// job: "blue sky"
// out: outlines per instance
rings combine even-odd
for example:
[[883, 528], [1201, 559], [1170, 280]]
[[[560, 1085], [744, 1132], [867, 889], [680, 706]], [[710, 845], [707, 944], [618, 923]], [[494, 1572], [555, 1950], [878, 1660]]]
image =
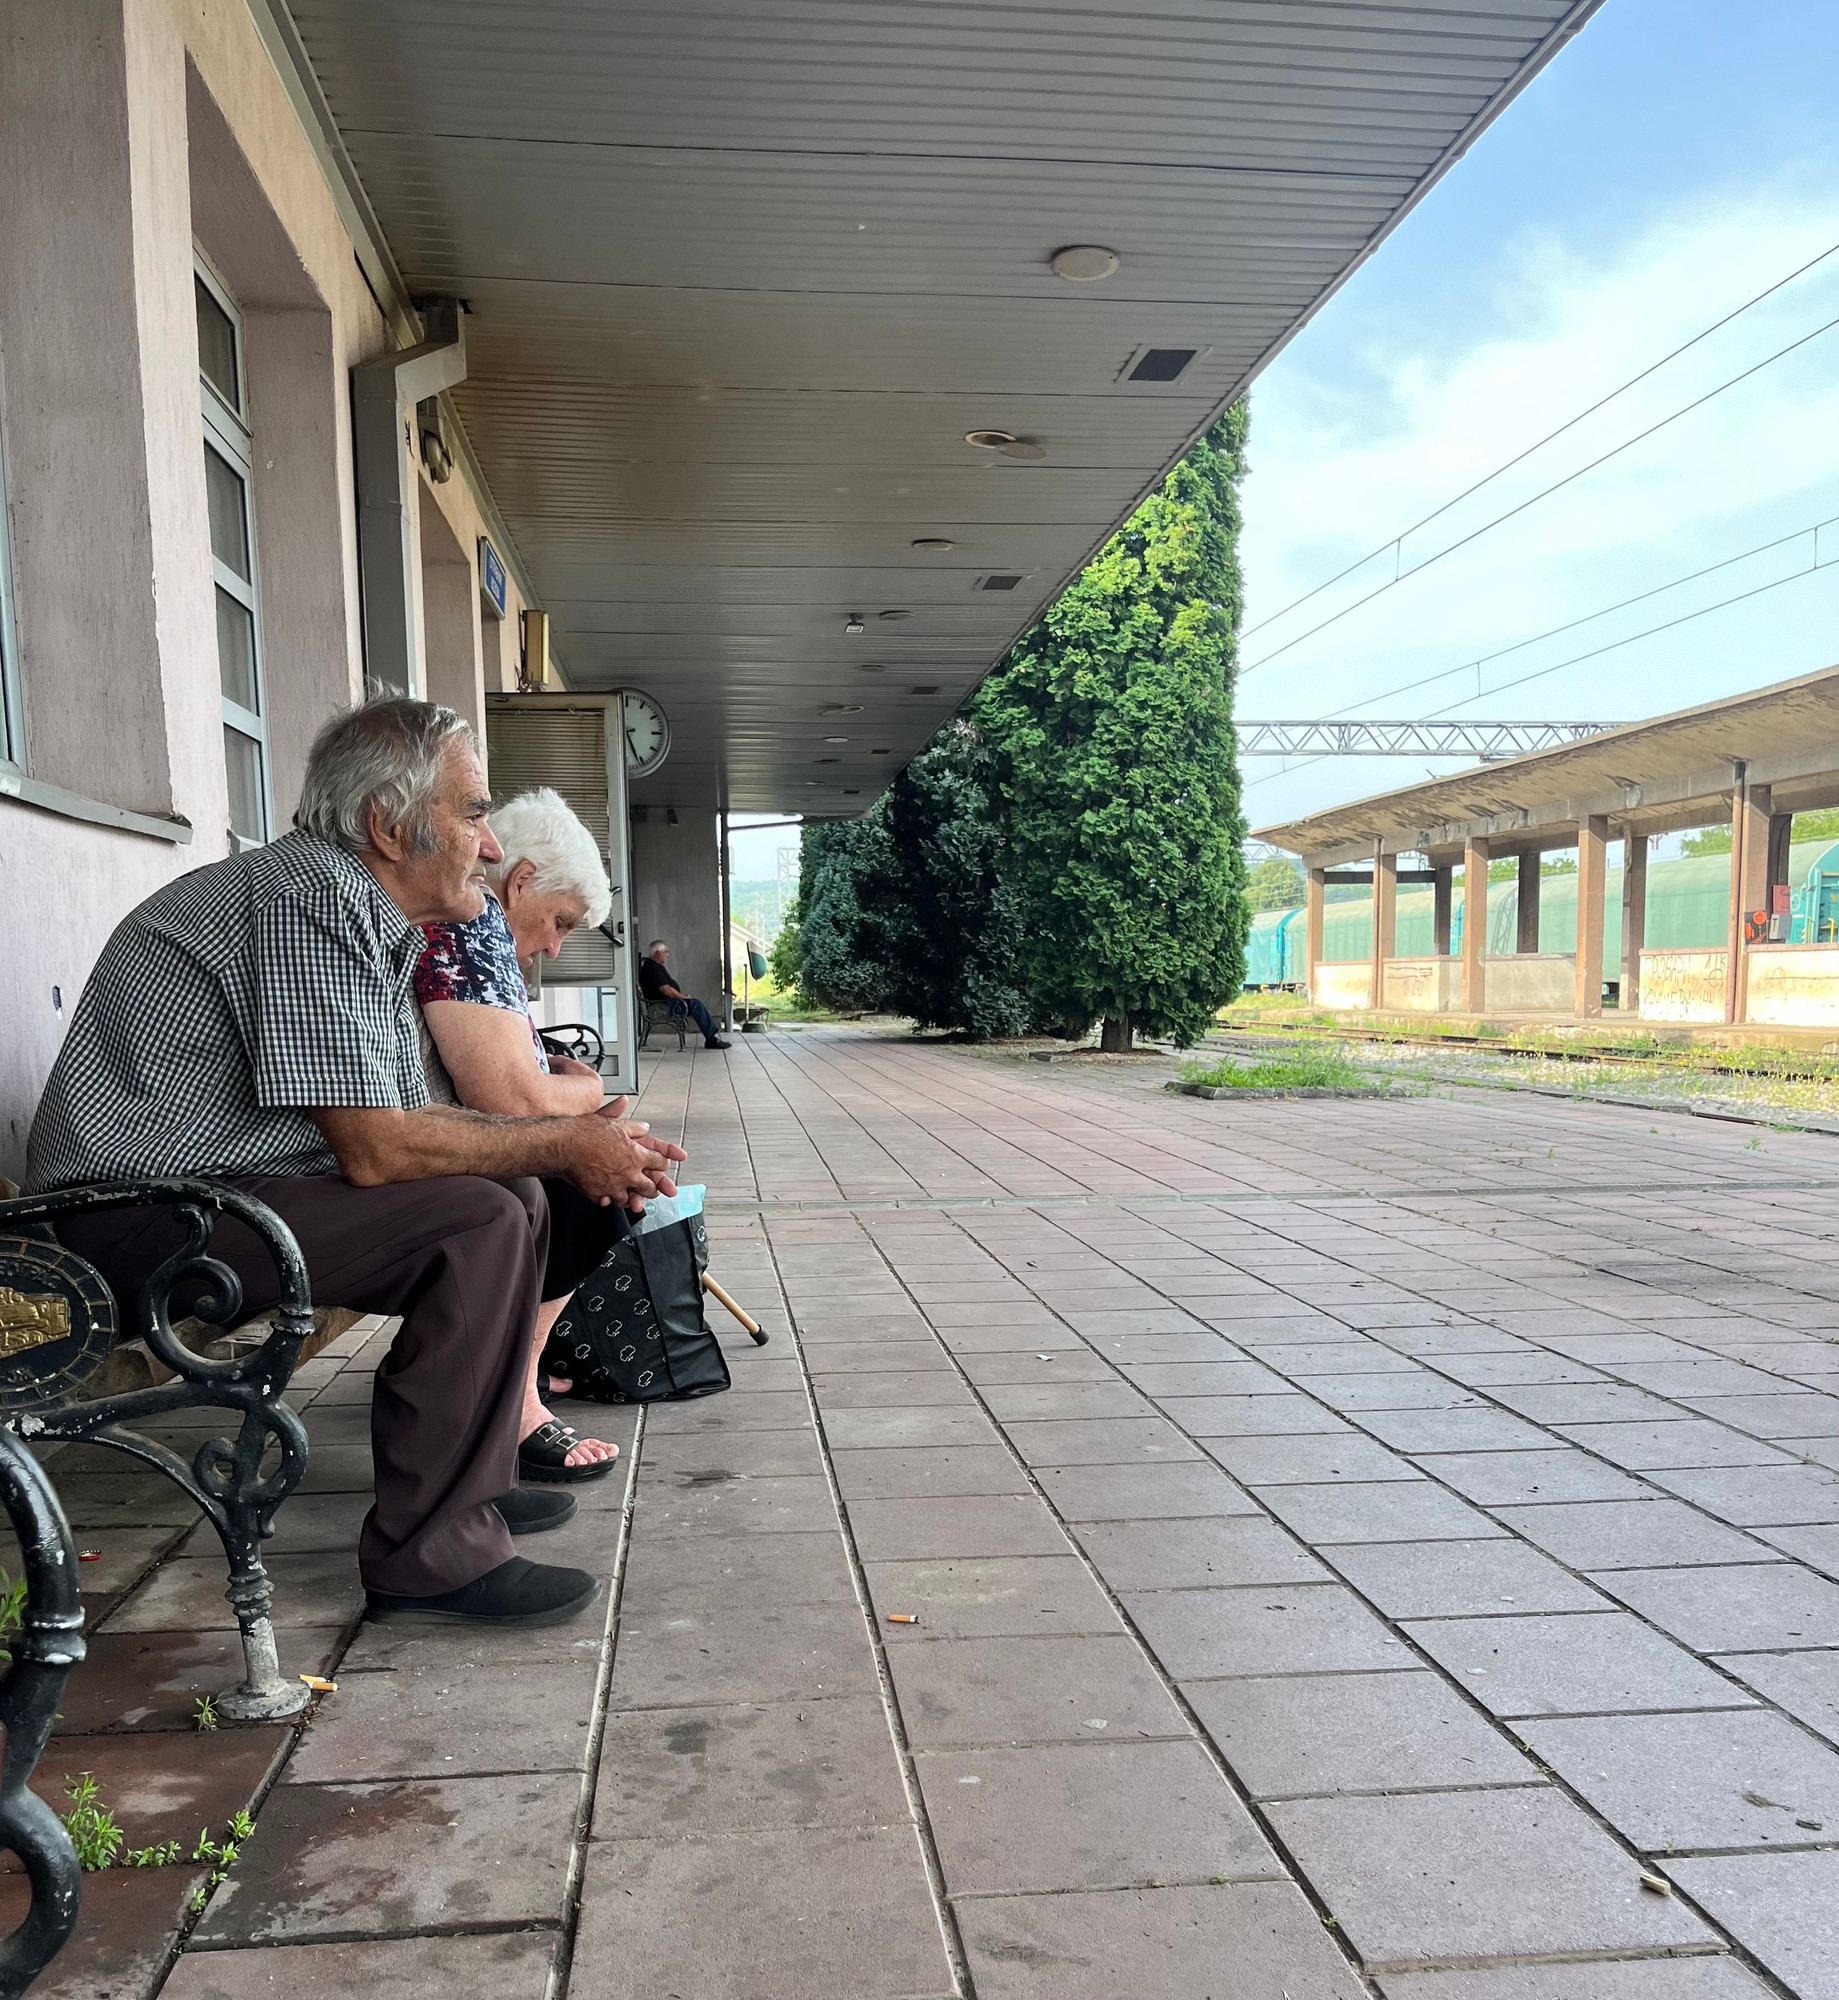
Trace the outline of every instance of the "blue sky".
[[[1612, 0], [1255, 384], [1244, 550], [1252, 627], [1839, 238], [1839, 7], [1802, 0]], [[1838, 254], [1418, 536], [1290, 617], [1247, 633], [1239, 708], [1244, 717], [1354, 713], [1629, 719], [1839, 662], [1839, 524], [1821, 534], [1817, 556], [1835, 568], [1513, 689], [1504, 683], [1809, 566], [1812, 536], [1473, 672], [1450, 670], [1839, 512], [1839, 326], [1475, 543], [1295, 645], [1308, 626], [1839, 313]], [[1291, 769], [1249, 759], [1246, 810], [1254, 826], [1420, 778], [1423, 760], [1338, 760]], [[1445, 676], [1408, 695], [1387, 691], [1431, 675]]]

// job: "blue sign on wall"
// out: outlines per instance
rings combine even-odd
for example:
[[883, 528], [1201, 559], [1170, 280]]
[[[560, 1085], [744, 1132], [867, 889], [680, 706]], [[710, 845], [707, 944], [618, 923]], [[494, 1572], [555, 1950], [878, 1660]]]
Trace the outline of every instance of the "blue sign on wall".
[[492, 613], [501, 620], [505, 617], [507, 609], [507, 582], [504, 564], [487, 538], [481, 537], [478, 544], [478, 563], [481, 594]]

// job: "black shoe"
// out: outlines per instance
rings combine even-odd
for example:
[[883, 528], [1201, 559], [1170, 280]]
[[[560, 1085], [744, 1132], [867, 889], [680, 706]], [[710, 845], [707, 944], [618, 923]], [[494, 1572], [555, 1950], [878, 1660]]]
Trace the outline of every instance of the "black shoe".
[[539, 1534], [559, 1527], [574, 1517], [578, 1510], [578, 1504], [573, 1494], [540, 1492], [517, 1488], [493, 1502], [512, 1536]]
[[718, 1037], [710, 1037], [705, 1039], [704, 1048], [710, 1050], [718, 1050], [725, 1051], [730, 1049], [731, 1043]]
[[431, 1597], [367, 1591], [367, 1615], [378, 1621], [477, 1624], [511, 1627], [541, 1627], [566, 1621], [589, 1607], [600, 1594], [600, 1581], [585, 1570], [536, 1564], [515, 1556], [465, 1586]]

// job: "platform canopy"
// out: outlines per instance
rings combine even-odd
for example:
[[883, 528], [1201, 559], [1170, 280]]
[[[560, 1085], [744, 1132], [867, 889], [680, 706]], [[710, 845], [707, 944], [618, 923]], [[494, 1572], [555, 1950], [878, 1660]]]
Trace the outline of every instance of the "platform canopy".
[[[466, 300], [469, 374], [452, 396], [572, 685], [645, 687], [669, 710], [676, 746], [641, 802], [843, 812], [864, 808], [1183, 450], [1585, 20], [1601, 0], [982, 0], [615, 0], [259, 0], [321, 107], [326, 141], [405, 293]], [[1055, 275], [1053, 254], [1072, 246], [1116, 253], [1116, 271], [1094, 278]], [[1010, 432], [1025, 456], [967, 445], [970, 431]]]
[[1458, 857], [1468, 839], [1485, 839], [1494, 857], [1569, 844], [1584, 819], [1609, 819], [1618, 834], [1657, 834], [1729, 819], [1732, 789], [1739, 781], [1771, 791], [1774, 812], [1790, 814], [1839, 804], [1839, 666], [1754, 691], [1614, 729], [1570, 745], [1489, 764], [1256, 830], [1252, 838], [1301, 856], [1314, 868], [1371, 858], [1378, 846], [1388, 853], [1422, 853], [1434, 862]]

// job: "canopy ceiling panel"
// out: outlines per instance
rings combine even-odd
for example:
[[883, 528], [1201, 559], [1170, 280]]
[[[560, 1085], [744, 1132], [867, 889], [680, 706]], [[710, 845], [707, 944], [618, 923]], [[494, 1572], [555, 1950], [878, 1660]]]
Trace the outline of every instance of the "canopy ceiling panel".
[[[467, 300], [469, 373], [453, 399], [523, 565], [552, 616], [554, 650], [573, 686], [645, 686], [672, 716], [673, 754], [636, 801], [848, 813], [866, 805], [1170, 464], [1523, 83], [1583, 24], [1600, 0], [1036, 0], [672, 0], [290, 0], [292, 25], [343, 152], [410, 291]], [[1049, 261], [1067, 243], [1108, 246], [1120, 267], [1094, 285], [1061, 281]], [[1149, 347], [1195, 350], [1176, 380], [1126, 379]], [[1008, 430], [1043, 452], [1026, 463], [968, 446], [966, 430]]]

